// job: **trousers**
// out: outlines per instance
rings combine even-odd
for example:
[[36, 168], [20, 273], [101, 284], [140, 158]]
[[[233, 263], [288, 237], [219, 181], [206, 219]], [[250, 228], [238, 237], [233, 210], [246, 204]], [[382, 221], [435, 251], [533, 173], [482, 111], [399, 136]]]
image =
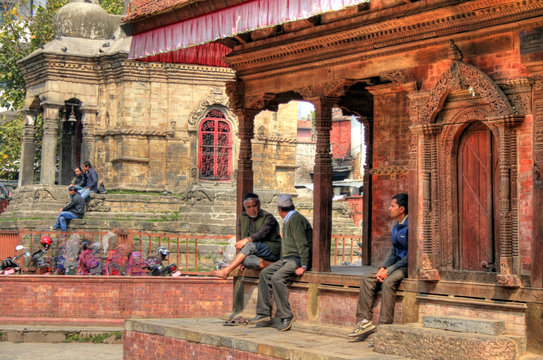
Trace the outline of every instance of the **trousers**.
[[257, 314], [266, 316], [271, 315], [272, 307], [272, 297], [275, 302], [277, 309], [277, 316], [281, 319], [292, 317], [292, 313], [288, 299], [289, 295], [289, 291], [287, 285], [289, 278], [295, 274], [295, 270], [300, 266], [300, 260], [295, 258], [284, 258], [263, 269], [260, 274], [259, 280], [257, 306], [256, 310]]
[[373, 301], [378, 290], [381, 288], [381, 307], [379, 323], [386, 324], [392, 324], [394, 317], [394, 309], [396, 298], [396, 292], [401, 282], [407, 275], [407, 267], [400, 267], [391, 274], [387, 276], [385, 280], [381, 283], [374, 278], [376, 272], [370, 273], [362, 277], [361, 282], [358, 302], [356, 316], [358, 321], [365, 319], [372, 320], [372, 307]]

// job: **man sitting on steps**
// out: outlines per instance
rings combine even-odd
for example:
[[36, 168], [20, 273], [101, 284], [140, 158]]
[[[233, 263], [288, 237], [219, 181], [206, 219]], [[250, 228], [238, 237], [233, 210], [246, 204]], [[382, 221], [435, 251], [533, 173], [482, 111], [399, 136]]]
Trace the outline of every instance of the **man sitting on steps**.
[[404, 193], [400, 193], [393, 196], [391, 203], [388, 209], [390, 218], [397, 221], [392, 230], [391, 237], [392, 247], [387, 256], [384, 262], [377, 273], [373, 272], [363, 277], [361, 282], [356, 316], [358, 322], [356, 326], [348, 336], [358, 338], [367, 335], [375, 330], [375, 326], [372, 320], [372, 304], [378, 288], [382, 287], [381, 302], [381, 307], [379, 323], [384, 324], [391, 324], [393, 321], [396, 296], [396, 291], [400, 284], [403, 278], [407, 277], [408, 253], [408, 195]]
[[258, 195], [251, 193], [247, 193], [243, 200], [243, 204], [244, 210], [240, 216], [237, 226], [237, 233], [240, 240], [236, 242], [235, 247], [240, 251], [230, 265], [223, 269], [212, 271], [212, 274], [222, 279], [226, 279], [231, 271], [241, 264], [246, 268], [256, 270], [263, 268], [278, 260], [281, 249], [281, 239], [279, 231], [279, 225], [273, 214], [261, 209]]

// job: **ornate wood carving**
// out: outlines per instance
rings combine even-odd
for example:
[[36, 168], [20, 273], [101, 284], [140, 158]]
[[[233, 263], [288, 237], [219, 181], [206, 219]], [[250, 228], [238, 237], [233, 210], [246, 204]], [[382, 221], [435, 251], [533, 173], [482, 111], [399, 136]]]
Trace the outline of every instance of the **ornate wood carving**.
[[[343, 96], [350, 86], [356, 83], [356, 80], [348, 79], [343, 79], [341, 80], [337, 80], [335, 81], [306, 86], [302, 88], [295, 89], [295, 91], [302, 95], [305, 100], [313, 102], [311, 100], [319, 97], [336, 98]], [[337, 99], [333, 101], [337, 103]]]
[[393, 83], [400, 85], [406, 83], [408, 80], [408, 75], [406, 71], [404, 70], [395, 70], [387, 72], [386, 72], [380, 75]]
[[313, 222], [314, 226], [313, 239], [313, 270], [326, 272], [330, 271], [330, 253], [332, 221], [332, 159], [330, 151], [330, 133], [332, 125], [332, 108], [337, 102], [337, 98], [320, 97], [312, 99], [315, 109], [315, 124], [317, 139], [314, 172], [314, 184], [315, 188], [320, 190], [314, 193], [314, 215]]
[[436, 116], [450, 92], [455, 89], [469, 89], [469, 91], [475, 93], [487, 101], [493, 113], [497, 116], [503, 116], [513, 114], [513, 110], [506, 96], [496, 83], [491, 80], [487, 75], [474, 66], [457, 61], [453, 61], [448, 71], [442, 75], [430, 92], [424, 106], [418, 109], [418, 117], [416, 122], [420, 124], [433, 122]]
[[543, 225], [543, 194], [543, 80], [539, 79], [534, 83], [533, 92], [533, 127], [534, 131], [533, 138], [533, 162], [532, 171], [534, 191], [533, 197], [532, 240], [531, 277], [533, 287], [543, 287]]
[[344, 61], [337, 54], [347, 57], [353, 54], [364, 54], [364, 59], [386, 54], [397, 53], [400, 44], [417, 43], [418, 48], [427, 46], [420, 41], [431, 38], [440, 43], [447, 41], [450, 35], [455, 35], [474, 30], [487, 28], [498, 21], [503, 24], [509, 24], [518, 28], [520, 20], [543, 15], [543, 6], [540, 2], [517, 0], [497, 3], [487, 0], [478, 0], [466, 2], [443, 2], [441, 7], [425, 2], [416, 2], [388, 10], [382, 21], [375, 22], [373, 13], [358, 15], [358, 23], [362, 26], [352, 26], [352, 18], [337, 21], [334, 29], [345, 29], [341, 31], [330, 32], [328, 28], [314, 28], [311, 35], [297, 38], [287, 44], [282, 37], [265, 39], [267, 46], [252, 52], [232, 52], [225, 61], [239, 74], [264, 73], [268, 70], [276, 69], [286, 65], [295, 57], [298, 64], [309, 64], [304, 68], [316, 67], [314, 59], [333, 61], [337, 62]]
[[255, 96], [251, 96], [246, 98], [245, 107], [249, 109], [258, 109], [260, 110], [265, 109], [274, 110], [268, 108], [270, 101], [274, 99], [276, 95], [272, 93], [266, 93], [259, 95]]
[[[457, 190], [456, 155], [460, 137], [465, 127], [473, 121], [481, 121], [490, 128], [498, 142], [500, 184], [498, 192], [500, 250], [500, 275], [497, 283], [503, 286], [516, 286], [520, 283], [518, 277], [520, 270], [518, 244], [518, 209], [516, 187], [517, 170], [516, 165], [517, 150], [516, 134], [513, 128], [523, 122], [524, 116], [518, 115], [518, 106], [513, 107], [500, 87], [484, 73], [475, 67], [461, 62], [462, 54], [455, 44], [451, 43], [450, 56], [453, 60], [450, 67], [439, 79], [430, 91], [410, 94], [410, 115], [414, 123], [420, 125], [411, 127], [416, 135], [423, 136], [419, 151], [421, 155], [422, 209], [422, 225], [423, 245], [419, 278], [426, 280], [439, 280], [438, 268], [450, 269], [455, 267], [456, 245], [458, 229], [457, 218]], [[524, 94], [526, 81], [509, 82], [508, 94]], [[443, 104], [447, 100], [464, 104], [460, 107], [453, 107], [443, 110]], [[517, 103], [529, 103], [524, 95], [520, 99], [515, 97]], [[464, 90], [466, 95], [459, 96], [459, 90]], [[457, 91], [454, 96], [449, 96], [453, 91]], [[526, 105], [522, 105], [522, 109], [526, 109]], [[480, 107], [481, 102], [487, 103]], [[439, 132], [443, 124], [443, 131]]]

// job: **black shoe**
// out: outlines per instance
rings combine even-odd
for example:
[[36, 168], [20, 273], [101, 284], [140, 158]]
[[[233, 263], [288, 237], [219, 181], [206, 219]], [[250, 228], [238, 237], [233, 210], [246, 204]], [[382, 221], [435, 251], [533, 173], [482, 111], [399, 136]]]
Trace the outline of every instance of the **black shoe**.
[[249, 320], [249, 324], [256, 324], [260, 323], [267, 322], [271, 321], [271, 316], [267, 315], [263, 315], [257, 314], [256, 317], [253, 318]]
[[293, 315], [292, 317], [286, 318], [281, 319], [281, 322], [278, 328], [279, 331], [286, 331], [290, 330], [295, 320], [295, 318]]

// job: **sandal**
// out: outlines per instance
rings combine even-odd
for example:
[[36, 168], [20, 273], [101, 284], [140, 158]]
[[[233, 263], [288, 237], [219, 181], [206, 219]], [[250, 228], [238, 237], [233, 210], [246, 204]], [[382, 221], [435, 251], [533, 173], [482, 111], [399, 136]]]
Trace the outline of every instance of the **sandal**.
[[238, 316], [234, 318], [235, 319], [225, 321], [223, 324], [223, 326], [233, 326], [248, 325], [248, 321], [245, 317], [239, 316]]

